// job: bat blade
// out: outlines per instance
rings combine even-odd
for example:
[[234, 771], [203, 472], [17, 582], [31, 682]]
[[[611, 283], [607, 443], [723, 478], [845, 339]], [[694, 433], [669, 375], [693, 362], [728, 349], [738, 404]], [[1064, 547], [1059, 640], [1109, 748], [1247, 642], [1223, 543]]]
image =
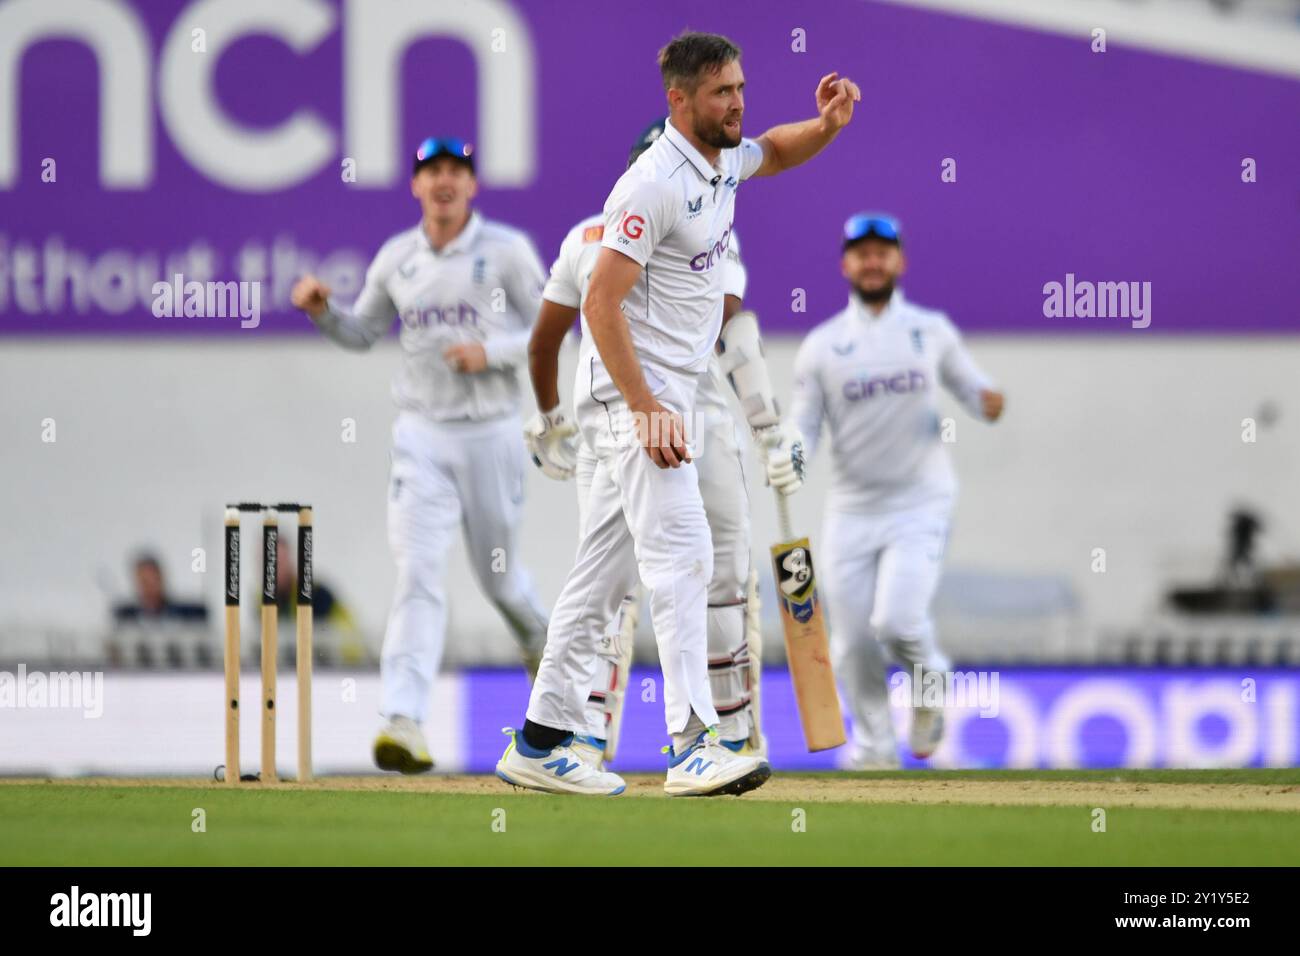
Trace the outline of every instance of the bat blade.
[[771, 549], [776, 587], [790, 671], [807, 747], [810, 752], [832, 749], [845, 743], [843, 720], [831, 662], [829, 645], [816, 584], [809, 539], [801, 538], [774, 545]]

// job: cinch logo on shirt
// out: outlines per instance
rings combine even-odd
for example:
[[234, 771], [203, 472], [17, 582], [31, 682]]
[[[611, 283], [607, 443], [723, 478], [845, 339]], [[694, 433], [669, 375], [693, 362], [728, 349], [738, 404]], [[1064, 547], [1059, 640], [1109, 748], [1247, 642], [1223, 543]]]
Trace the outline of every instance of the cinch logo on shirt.
[[403, 325], [409, 329], [420, 329], [432, 326], [448, 326], [461, 327], [466, 326], [479, 327], [479, 315], [472, 305], [463, 301], [456, 304], [443, 307], [415, 307], [404, 310], [401, 314]]
[[645, 224], [645, 219], [638, 215], [625, 213], [622, 220], [620, 226], [621, 231], [630, 239], [639, 239], [643, 233], [643, 228]]
[[710, 270], [727, 251], [732, 230], [731, 223], [712, 248], [698, 254], [691, 259], [690, 264], [692, 271], [701, 272]]
[[878, 393], [905, 394], [926, 389], [928, 385], [926, 376], [922, 371], [914, 369], [888, 376], [855, 379], [845, 383], [843, 393], [846, 399], [853, 401], [872, 398]]

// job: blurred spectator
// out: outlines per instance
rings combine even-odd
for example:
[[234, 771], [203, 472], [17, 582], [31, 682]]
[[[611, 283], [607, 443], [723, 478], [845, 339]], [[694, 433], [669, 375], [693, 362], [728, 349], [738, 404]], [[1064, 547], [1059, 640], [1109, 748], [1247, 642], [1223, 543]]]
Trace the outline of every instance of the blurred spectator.
[[1286, 578], [1262, 574], [1256, 563], [1256, 541], [1266, 526], [1260, 516], [1248, 507], [1238, 507], [1228, 514], [1226, 548], [1217, 581], [1208, 586], [1176, 587], [1167, 592], [1167, 599], [1174, 609], [1191, 614], [1259, 615], [1276, 613], [1280, 605], [1289, 605], [1291, 597], [1285, 586]]
[[155, 667], [160, 664], [174, 668], [190, 665], [211, 666], [212, 656], [207, 645], [207, 608], [201, 603], [174, 600], [168, 593], [160, 561], [153, 553], [142, 552], [132, 561], [131, 570], [135, 593], [134, 601], [116, 603], [112, 610], [113, 628], [105, 647], [107, 662], [113, 666]]
[[1263, 522], [1253, 511], [1242, 508], [1232, 512], [1229, 516], [1228, 544], [1223, 577], [1226, 587], [1246, 588], [1255, 584], [1257, 576], [1255, 560], [1255, 546], [1257, 537], [1264, 527]]
[[164, 576], [158, 559], [153, 554], [146, 552], [140, 554], [133, 563], [132, 574], [135, 586], [135, 603], [120, 603], [113, 608], [114, 621], [118, 624], [170, 621], [198, 624], [207, 623], [207, 609], [202, 603], [173, 601], [167, 593]]
[[[318, 642], [316, 648], [318, 662], [355, 665], [363, 661], [366, 655], [361, 633], [350, 610], [337, 599], [333, 590], [316, 575], [313, 581], [313, 625], [329, 629], [335, 639], [340, 661], [319, 660], [327, 656], [326, 646]], [[280, 536], [277, 543], [277, 600], [280, 618], [291, 619], [296, 615], [298, 582], [294, 555], [287, 538]], [[293, 626], [282, 622], [282, 627]]]

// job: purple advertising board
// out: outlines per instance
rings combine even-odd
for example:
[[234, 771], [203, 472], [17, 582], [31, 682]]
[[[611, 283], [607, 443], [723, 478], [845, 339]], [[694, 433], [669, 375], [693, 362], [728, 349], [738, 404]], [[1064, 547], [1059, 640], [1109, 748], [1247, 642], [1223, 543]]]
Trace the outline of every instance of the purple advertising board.
[[[4, 0], [0, 13], [0, 334], [267, 334], [310, 331], [288, 305], [289, 285], [302, 271], [317, 271], [343, 298], [355, 292], [368, 260], [383, 241], [419, 218], [405, 181], [412, 146], [427, 134], [462, 135], [477, 143], [483, 212], [528, 230], [548, 262], [571, 224], [600, 209], [637, 133], [666, 110], [654, 54], [682, 28], [724, 31], [744, 49], [747, 135], [813, 115], [816, 80], [833, 69], [858, 80], [864, 93], [851, 127], [808, 167], [744, 186], [735, 220], [752, 276], [748, 298], [771, 330], [798, 334], [843, 306], [836, 237], [846, 215], [860, 209], [887, 209], [903, 219], [910, 264], [906, 287], [914, 300], [946, 309], [967, 332], [1119, 333], [1137, 327], [1127, 316], [1046, 315], [1049, 283], [1136, 283], [1146, 291], [1147, 332], [1296, 333], [1300, 280], [1295, 184], [1300, 176], [1300, 81], [1137, 50], [1116, 38], [1102, 55], [1087, 40], [903, 7], [839, 0], [798, 7], [771, 0], [717, 12], [680, 0], [611, 4], [590, 0], [418, 4], [394, 0], [278, 0], [274, 3], [161, 0]], [[160, 315], [154, 286], [180, 273], [187, 279], [258, 283], [261, 320]]]
[[[1300, 671], [1293, 669], [1221, 670], [1214, 669], [1022, 668], [958, 670], [947, 694], [945, 741], [930, 761], [920, 762], [903, 752], [904, 767], [1001, 768], [1247, 767], [1300, 765]], [[467, 671], [463, 691], [466, 770], [490, 773], [504, 748], [501, 727], [520, 726], [529, 691], [526, 675], [513, 671]], [[788, 672], [766, 668], [763, 677], [763, 727], [773, 768], [788, 770], [828, 770], [843, 766], [849, 747], [810, 755], [805, 748]], [[666, 741], [657, 670], [635, 668], [630, 678], [617, 770], [658, 771], [665, 765], [659, 751]], [[894, 670], [889, 679], [897, 739], [906, 744], [908, 720], [906, 698], [914, 692], [903, 673]]]

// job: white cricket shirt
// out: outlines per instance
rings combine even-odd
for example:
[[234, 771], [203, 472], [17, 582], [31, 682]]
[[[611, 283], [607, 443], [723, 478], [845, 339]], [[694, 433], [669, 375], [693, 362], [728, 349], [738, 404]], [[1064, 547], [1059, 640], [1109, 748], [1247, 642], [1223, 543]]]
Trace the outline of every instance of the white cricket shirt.
[[[642, 274], [622, 304], [635, 350], [642, 361], [696, 373], [706, 368], [721, 326], [724, 269], [731, 240], [737, 188], [762, 164], [762, 148], [755, 140], [743, 139], [737, 148], [721, 150], [716, 164], [710, 164], [668, 121], [662, 134], [617, 181], [605, 204], [601, 245], [622, 253], [642, 266]], [[597, 370], [608, 380], [596, 355]]]
[[[591, 275], [602, 244], [604, 232], [604, 214], [597, 214], [581, 221], [566, 234], [543, 291], [543, 298], [554, 303], [580, 310], [581, 335], [575, 385], [575, 396], [592, 387], [592, 374], [599, 357], [582, 309]], [[747, 284], [747, 272], [740, 255], [740, 246], [737, 234], [733, 229], [729, 238], [725, 260], [721, 268], [722, 293], [744, 300]], [[720, 380], [723, 378], [715, 349], [710, 351], [707, 369]]]
[[[350, 348], [367, 348], [388, 331], [395, 315], [401, 320], [400, 341], [405, 356], [393, 384], [393, 399], [400, 408], [417, 412], [436, 422], [487, 420], [518, 412], [519, 390], [516, 369], [526, 363], [528, 341], [539, 309], [546, 274], [533, 244], [523, 232], [472, 213], [465, 229], [439, 252], [434, 250], [420, 224], [391, 238], [380, 249], [368, 271], [362, 291], [350, 311], [332, 302], [316, 324], [331, 338]], [[453, 370], [442, 356], [448, 345], [471, 342], [483, 344], [490, 367], [470, 375]]]
[[942, 383], [975, 417], [983, 419], [980, 391], [994, 387], [969, 356], [957, 330], [945, 314], [909, 303], [897, 289], [883, 313], [875, 317], [853, 293], [847, 308], [814, 328], [796, 354], [793, 419], [804, 435], [809, 458], [815, 449], [824, 422], [830, 429], [833, 485], [826, 505], [832, 510], [868, 513], [901, 510], [955, 497], [956, 482], [949, 455], [941, 439], [937, 389]]

